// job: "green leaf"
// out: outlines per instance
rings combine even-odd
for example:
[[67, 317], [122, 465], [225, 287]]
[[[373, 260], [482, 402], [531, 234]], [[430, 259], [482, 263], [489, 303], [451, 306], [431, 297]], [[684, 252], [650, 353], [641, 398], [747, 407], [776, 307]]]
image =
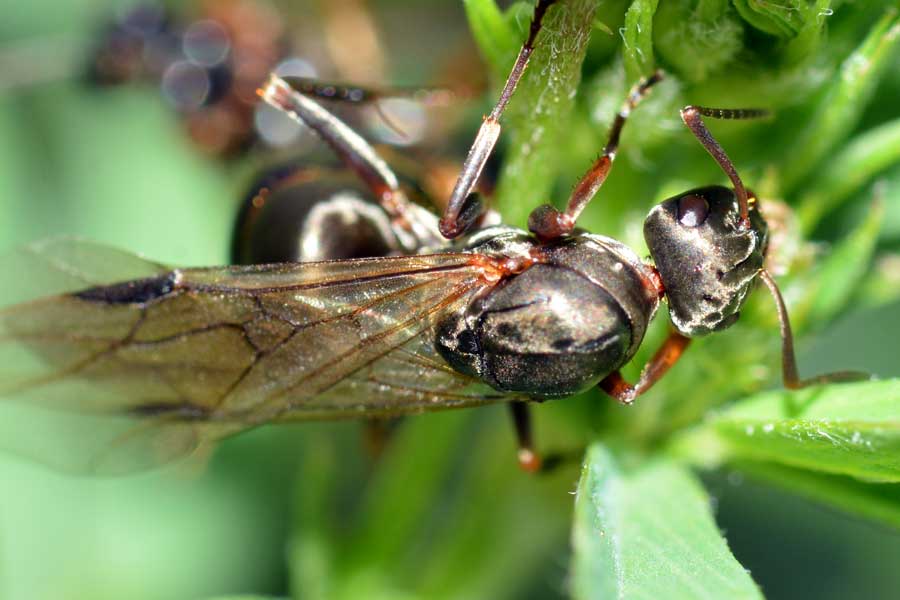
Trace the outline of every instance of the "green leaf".
[[302, 532], [293, 536], [288, 549], [288, 557], [291, 567], [291, 587], [294, 596], [312, 600], [324, 600], [333, 597], [333, 589], [335, 585], [333, 546], [331, 540], [315, 532]]
[[702, 82], [711, 74], [716, 72], [732, 61], [743, 46], [742, 35], [742, 25], [726, 0], [705, 1], [697, 3], [690, 0], [666, 1], [659, 7], [653, 22], [655, 48], [662, 60], [675, 68], [681, 77], [691, 82]]
[[856, 308], [868, 308], [890, 304], [900, 300], [900, 255], [893, 253], [883, 253], [876, 258], [870, 271], [857, 287], [853, 299]]
[[836, 245], [833, 251], [813, 271], [811, 277], [802, 277], [803, 299], [791, 307], [791, 316], [798, 329], [805, 329], [805, 324], [820, 328], [832, 320], [845, 308], [868, 271], [884, 219], [884, 202], [879, 201], [872, 204], [866, 217], [847, 238]]
[[339, 453], [339, 441], [333, 430], [308, 430], [304, 439], [300, 473], [294, 484], [294, 523], [287, 553], [291, 577], [290, 582], [293, 595], [313, 600], [332, 597], [335, 584], [336, 557], [340, 554], [336, 543], [338, 531], [334, 498], [339, 493], [338, 478], [340, 465], [345, 472], [350, 471]]
[[[847, 475], [872, 481], [900, 482], [900, 379], [814, 387], [796, 391], [776, 391], [764, 393], [740, 402], [711, 420], [704, 428], [712, 430], [725, 444], [724, 457], [772, 461], [818, 471]], [[695, 447], [700, 448], [698, 436]]]
[[900, 161], [900, 119], [895, 119], [867, 131], [852, 139], [837, 153], [828, 162], [837, 168], [821, 169], [805, 191], [798, 206], [797, 215], [804, 232], [812, 232], [824, 216], [835, 211], [843, 201], [848, 199], [878, 173]]
[[788, 154], [790, 158], [783, 173], [783, 181], [786, 191], [796, 185], [842, 140], [852, 131], [869, 101], [883, 70], [891, 64], [900, 36], [897, 8], [890, 8], [876, 24], [862, 43], [842, 64], [838, 72], [822, 97], [813, 116], [795, 138]]
[[282, 597], [269, 596], [265, 596], [250, 594], [245, 595], [240, 595], [218, 596], [211, 598], [206, 599], [208, 600], [287, 600]]
[[464, 6], [470, 29], [479, 49], [490, 68], [493, 76], [498, 79], [505, 77], [511, 68], [516, 56], [520, 42], [517, 38], [517, 34], [505, 19], [503, 14], [496, 4], [495, 0], [464, 0]]
[[[417, 576], [409, 585], [423, 597], [431, 599], [472, 598], [520, 598], [544, 580], [540, 574], [548, 559], [565, 547], [565, 535], [571, 520], [571, 497], [562, 490], [570, 489], [577, 472], [577, 464], [563, 465], [551, 473], [538, 476], [524, 473], [515, 466], [514, 440], [505, 406], [480, 411], [494, 413], [464, 442], [465, 454], [463, 467], [451, 473], [451, 485], [431, 502], [432, 522], [420, 527], [420, 539], [415, 542], [417, 560], [409, 562], [404, 566]], [[540, 428], [539, 437], [548, 448], [555, 447], [546, 436], [546, 428]]]
[[790, 64], [799, 62], [813, 54], [823, 40], [825, 32], [825, 19], [833, 14], [831, 6], [831, 0], [818, 0], [814, 3], [804, 0], [802, 7], [798, 12], [801, 16], [802, 21], [798, 28], [796, 35], [788, 43], [784, 53], [784, 64]]
[[596, 0], [563, 0], [551, 6], [547, 13], [527, 70], [501, 120], [504, 129], [508, 151], [498, 186], [497, 207], [504, 216], [504, 221], [514, 225], [524, 225], [530, 210], [538, 204], [548, 201], [555, 175], [560, 143], [564, 142], [569, 116], [575, 101], [575, 94], [581, 79], [581, 68], [592, 29], [593, 17], [597, 4]]
[[[441, 489], [446, 483], [447, 474], [455, 457], [451, 449], [470, 417], [466, 412], [456, 411], [419, 417], [415, 423], [408, 423], [393, 434], [391, 442], [378, 462], [378, 468], [369, 483], [358, 511], [358, 523], [343, 559], [347, 570], [365, 569], [379, 563], [389, 570], [405, 555]], [[398, 505], [406, 508], [398, 511]]]
[[742, 17], [755, 28], [771, 35], [786, 39], [795, 38], [810, 27], [810, 21], [814, 24], [826, 16], [830, 1], [820, 1], [813, 4], [806, 0], [784, 0], [780, 2], [769, 2], [758, 0], [734, 0], [734, 5]]
[[634, 83], [643, 76], [649, 75], [655, 67], [655, 63], [653, 51], [653, 22], [659, 0], [634, 0], [626, 12], [624, 28], [622, 34], [624, 42], [623, 53], [627, 78], [630, 83]]
[[876, 521], [900, 530], [900, 484], [876, 484], [863, 482], [849, 477], [826, 474], [769, 463], [761, 463], [744, 461], [733, 466], [740, 472], [756, 479], [775, 485], [813, 501], [832, 506], [852, 514]]
[[596, 444], [589, 449], [576, 496], [574, 532], [573, 596], [579, 600], [615, 598], [644, 599], [762, 598], [760, 592], [746, 571], [732, 556], [713, 519], [708, 498], [700, 485], [689, 471], [675, 462], [659, 459], [633, 465], [623, 463], [602, 445]]

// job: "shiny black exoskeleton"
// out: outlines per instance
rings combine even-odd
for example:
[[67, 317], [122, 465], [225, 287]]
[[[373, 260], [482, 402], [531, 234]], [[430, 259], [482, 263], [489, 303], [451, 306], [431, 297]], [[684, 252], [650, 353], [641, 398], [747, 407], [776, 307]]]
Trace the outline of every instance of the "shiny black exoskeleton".
[[[566, 397], [599, 384], [625, 403], [652, 384], [677, 358], [687, 339], [723, 329], [735, 322], [752, 284], [762, 268], [768, 230], [753, 201], [747, 203], [745, 218], [738, 192], [718, 185], [695, 189], [665, 201], [652, 210], [645, 223], [645, 237], [655, 264], [644, 263], [632, 250], [611, 238], [574, 231], [574, 216], [594, 191], [590, 188], [608, 172], [615, 146], [610, 146], [575, 189], [566, 215], [547, 205], [536, 210], [530, 220], [532, 234], [505, 226], [479, 229], [447, 244], [434, 217], [409, 201], [392, 174], [383, 176], [403, 203], [393, 217], [387, 210], [392, 204], [381, 204], [351, 179], [311, 176], [301, 171], [246, 201], [235, 239], [249, 242], [255, 256], [234, 256], [240, 262], [262, 262], [272, 260], [314, 260], [447, 250], [470, 252], [509, 267], [500, 278], [476, 295], [463, 310], [452, 312], [437, 323], [434, 346], [450, 366], [501, 391], [536, 398]], [[644, 387], [618, 385], [618, 370], [634, 356], [662, 297], [668, 300], [677, 332], [670, 343], [675, 354], [662, 356], [650, 369]], [[309, 120], [327, 119], [292, 90], [281, 87], [294, 111], [310, 111]], [[365, 181], [382, 168], [378, 161], [361, 171], [356, 156], [349, 163]], [[480, 203], [469, 194], [460, 204], [456, 221], [466, 221], [465, 212]], [[643, 81], [627, 101], [634, 104], [658, 78]], [[353, 137], [347, 145], [358, 145], [357, 154], [369, 151]], [[341, 127], [331, 121], [323, 121], [323, 129]]]
[[[304, 164], [286, 164], [267, 169], [251, 183], [240, 206], [231, 239], [231, 261], [235, 264], [261, 264], [283, 262], [302, 262], [388, 256], [419, 249], [422, 241], [393, 225], [387, 213], [379, 206], [370, 189], [351, 172], [326, 165]], [[401, 175], [401, 184], [406, 195], [415, 202], [414, 210], [423, 227], [437, 237], [436, 218], [422, 206], [431, 206], [431, 200], [412, 177]]]
[[[723, 186], [695, 189], [662, 202], [651, 211], [644, 225], [645, 237], [656, 267], [643, 262], [631, 249], [610, 238], [581, 232], [546, 244], [523, 231], [507, 227], [492, 227], [475, 232], [451, 247], [498, 258], [538, 257], [534, 265], [505, 279], [472, 302], [463, 313], [451, 315], [439, 325], [435, 343], [439, 352], [454, 369], [482, 380], [499, 391], [521, 393], [540, 398], [561, 397], [585, 391], [628, 362], [639, 347], [664, 290], [674, 325], [687, 338], [722, 330], [734, 323], [763, 261], [767, 236], [767, 225], [754, 207], [750, 213], [752, 228], [742, 228], [735, 193]], [[326, 260], [388, 255], [402, 251], [389, 218], [351, 174], [311, 168], [275, 170], [252, 186], [237, 222], [233, 242], [233, 261], [243, 263]]]
[[499, 391], [524, 393], [531, 397], [548, 398], [571, 395], [589, 389], [628, 362], [639, 346], [664, 290], [676, 329], [688, 338], [724, 329], [735, 322], [753, 281], [762, 266], [767, 234], [766, 224], [755, 208], [751, 210], [751, 228], [742, 227], [735, 194], [727, 188], [716, 186], [693, 190], [665, 201], [652, 210], [645, 223], [645, 237], [657, 268], [641, 262], [635, 253], [615, 240], [581, 232], [546, 245], [518, 230], [505, 230], [490, 238], [491, 230], [480, 232], [468, 244], [474, 252], [490, 255], [513, 256], [537, 252], [539, 262], [503, 281], [470, 304], [465, 313], [448, 317], [440, 326], [436, 343], [443, 357], [458, 371], [480, 378]]
[[[448, 316], [437, 328], [436, 348], [454, 369], [482, 380], [499, 391], [520, 393], [537, 398], [562, 397], [585, 391], [630, 361], [639, 347], [664, 291], [674, 326], [686, 337], [697, 337], [733, 325], [763, 262], [768, 228], [755, 207], [750, 211], [751, 228], [742, 228], [735, 193], [723, 186], [695, 189], [657, 204], [644, 223], [645, 238], [656, 266], [643, 262], [632, 250], [611, 238], [582, 232], [545, 244], [523, 231], [503, 226], [485, 228], [453, 244], [452, 248], [503, 259], [533, 258], [535, 264], [503, 280], [473, 301], [464, 312]], [[244, 202], [233, 240], [233, 261], [243, 263], [324, 260], [388, 255], [402, 251], [387, 216], [350, 174], [291, 170], [273, 173], [252, 187], [257, 191]]]
[[630, 249], [610, 238], [584, 233], [567, 238], [551, 245], [542, 245], [533, 237], [514, 229], [496, 228], [478, 232], [468, 244], [472, 251], [487, 255], [509, 257], [537, 252], [540, 261], [516, 275], [504, 280], [470, 304], [463, 313], [449, 316], [439, 327], [436, 343], [442, 356], [457, 370], [480, 378], [499, 391], [525, 393], [533, 397], [549, 398], [569, 395], [583, 391], [629, 360], [634, 354], [658, 305], [659, 295], [653, 284], [653, 272]]
[[232, 236], [231, 261], [236, 264], [261, 264], [385, 256], [399, 251], [388, 217], [371, 199], [371, 193], [350, 173], [309, 166], [300, 167], [289, 165], [267, 171], [251, 184], [238, 213]]
[[689, 191], [661, 203], [651, 211], [644, 224], [644, 235], [665, 288], [672, 322], [683, 335], [693, 337], [725, 329], [734, 323], [755, 279], [763, 265], [768, 236], [768, 226], [754, 206], [749, 212], [751, 227], [742, 227], [735, 192], [722, 186], [710, 186]]

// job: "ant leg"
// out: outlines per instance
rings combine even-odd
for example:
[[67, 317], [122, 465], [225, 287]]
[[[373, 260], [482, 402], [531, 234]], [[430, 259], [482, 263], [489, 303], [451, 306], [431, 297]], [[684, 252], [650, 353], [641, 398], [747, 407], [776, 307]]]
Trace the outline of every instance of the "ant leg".
[[639, 81], [630, 91], [625, 102], [613, 121], [603, 152], [576, 185], [568, 201], [566, 211], [562, 212], [549, 204], [536, 208], [529, 217], [528, 228], [541, 240], [555, 239], [571, 233], [580, 214], [601, 187], [608, 175], [616, 155], [622, 130], [629, 115], [647, 94], [651, 87], [663, 79], [662, 71], [657, 71], [650, 76]]
[[456, 238], [463, 233], [475, 222], [482, 212], [481, 200], [473, 190], [492, 151], [499, 137], [501, 128], [499, 120], [526, 68], [534, 47], [535, 39], [541, 28], [543, 17], [547, 10], [557, 0], [538, 0], [530, 27], [529, 34], [518, 55], [498, 101], [489, 116], [485, 118], [471, 147], [440, 222], [440, 231], [448, 239]]
[[782, 340], [782, 374], [784, 387], [788, 389], [798, 389], [812, 385], [834, 382], [845, 382], [868, 379], [870, 375], [861, 372], [845, 371], [820, 375], [809, 379], [800, 380], [795, 356], [792, 331], [786, 306], [777, 284], [769, 273], [764, 269], [759, 272], [760, 277], [767, 287], [775, 300], [777, 312], [780, 324], [780, 332]]
[[513, 422], [518, 445], [517, 458], [521, 469], [530, 473], [535, 473], [541, 470], [542, 462], [541, 457], [534, 451], [530, 410], [526, 401], [517, 400], [508, 404]]
[[363, 442], [366, 453], [373, 462], [377, 461], [382, 457], [387, 446], [394, 433], [395, 426], [399, 423], [399, 419], [368, 419], [363, 422]]
[[769, 112], [761, 109], [719, 109], [690, 105], [683, 108], [680, 113], [682, 120], [730, 179], [737, 198], [743, 227], [750, 227], [748, 193], [733, 164], [721, 146], [714, 138], [703, 121], [702, 116], [720, 119], [747, 119], [765, 117]]
[[508, 404], [513, 422], [516, 435], [518, 448], [517, 457], [520, 468], [527, 473], [537, 473], [546, 474], [565, 464], [578, 461], [581, 457], [582, 452], [557, 452], [547, 455], [543, 458], [534, 450], [530, 408], [527, 401], [521, 400], [515, 400]]
[[417, 210], [400, 188], [396, 175], [370, 144], [343, 122], [315, 101], [295, 90], [284, 80], [273, 74], [263, 88], [257, 91], [264, 101], [314, 130], [332, 149], [345, 165], [353, 171], [368, 187], [400, 231], [407, 234], [406, 239], [397, 240], [414, 251], [424, 245], [436, 243], [441, 239], [425, 220], [425, 210]]
[[313, 78], [294, 76], [284, 76], [283, 79], [295, 90], [305, 95], [337, 102], [371, 105], [378, 116], [388, 128], [404, 139], [408, 137], [401, 128], [383, 109], [381, 101], [388, 99], [402, 98], [413, 99], [418, 104], [430, 107], [444, 107], [452, 104], [461, 98], [463, 94], [452, 89], [439, 87], [385, 87], [375, 88], [327, 82]]
[[599, 387], [623, 404], [630, 404], [638, 396], [649, 390], [679, 359], [690, 342], [690, 338], [686, 337], [675, 331], [672, 331], [659, 349], [644, 367], [637, 383], [633, 385], [627, 383], [622, 377], [619, 371], [613, 372], [600, 382]]

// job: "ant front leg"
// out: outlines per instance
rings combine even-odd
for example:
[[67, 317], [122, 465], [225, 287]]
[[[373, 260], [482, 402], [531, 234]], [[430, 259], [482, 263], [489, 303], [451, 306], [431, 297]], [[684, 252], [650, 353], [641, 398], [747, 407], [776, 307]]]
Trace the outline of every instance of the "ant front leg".
[[780, 332], [782, 340], [782, 374], [784, 387], [788, 389], [798, 389], [812, 385], [840, 382], [847, 382], [868, 379], [869, 375], [865, 373], [852, 371], [843, 371], [820, 375], [809, 379], [801, 380], [799, 376], [794, 349], [793, 336], [787, 309], [777, 284], [769, 273], [764, 269], [759, 272], [759, 276], [771, 293], [776, 304], [776, 308], [780, 324]]
[[631, 404], [636, 397], [648, 391], [658, 380], [662, 378], [679, 359], [690, 342], [690, 338], [682, 335], [676, 331], [672, 331], [659, 349], [644, 367], [637, 383], [633, 385], [629, 384], [624, 380], [619, 371], [615, 371], [600, 382], [599, 387], [609, 395], [624, 404]]
[[398, 240], [408, 251], [413, 252], [424, 246], [437, 244], [441, 239], [434, 224], [429, 221], [430, 214], [410, 202], [400, 187], [396, 175], [370, 144], [346, 124], [315, 101], [292, 88], [285, 80], [273, 74], [265, 86], [258, 92], [264, 101], [314, 130], [332, 149], [342, 162], [363, 181], [389, 216], [398, 233]]
[[576, 185], [568, 201], [565, 212], [561, 212], [552, 205], [546, 204], [539, 207], [530, 214], [528, 224], [529, 230], [542, 240], [552, 240], [571, 233], [580, 214], [595, 195], [608, 176], [618, 148], [621, 133], [628, 117], [646, 95], [651, 87], [663, 79], [662, 71], [656, 71], [650, 76], [641, 80], [631, 89], [626, 100], [616, 116], [610, 129], [607, 142], [602, 153]]

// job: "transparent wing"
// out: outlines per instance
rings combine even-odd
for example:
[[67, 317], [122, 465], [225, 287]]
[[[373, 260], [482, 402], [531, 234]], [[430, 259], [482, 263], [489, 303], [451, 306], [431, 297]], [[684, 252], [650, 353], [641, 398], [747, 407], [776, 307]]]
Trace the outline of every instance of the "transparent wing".
[[434, 347], [435, 328], [431, 326], [376, 360], [364, 366], [322, 393], [291, 406], [279, 419], [284, 420], [299, 420], [391, 416], [415, 413], [439, 409], [468, 407], [506, 400], [510, 397], [494, 390], [478, 380], [459, 373], [446, 364]]
[[[278, 420], [388, 415], [501, 400], [502, 396], [449, 368], [433, 350], [433, 330], [441, 317], [465, 305], [487, 283], [485, 257], [458, 253], [301, 264], [173, 270], [96, 246], [67, 242], [67, 249], [52, 243], [30, 249], [30, 271], [51, 283], [56, 295], [0, 308], [0, 398], [8, 411], [29, 410], [29, 416], [0, 417], [10, 432], [0, 432], [4, 441], [23, 439], [30, 444], [15, 444], [13, 449], [65, 469], [100, 472], [130, 471], [164, 463], [220, 438], [256, 425]], [[114, 264], [136, 280], [110, 284]], [[20, 271], [0, 284], [11, 285], [28, 274]], [[47, 447], [48, 441], [67, 440], [60, 450]], [[86, 268], [99, 261], [103, 268]]]
[[162, 274], [171, 269], [127, 252], [75, 238], [53, 238], [32, 243], [0, 256], [0, 307], [29, 300], [41, 296], [55, 295], [130, 279], [140, 279]]

